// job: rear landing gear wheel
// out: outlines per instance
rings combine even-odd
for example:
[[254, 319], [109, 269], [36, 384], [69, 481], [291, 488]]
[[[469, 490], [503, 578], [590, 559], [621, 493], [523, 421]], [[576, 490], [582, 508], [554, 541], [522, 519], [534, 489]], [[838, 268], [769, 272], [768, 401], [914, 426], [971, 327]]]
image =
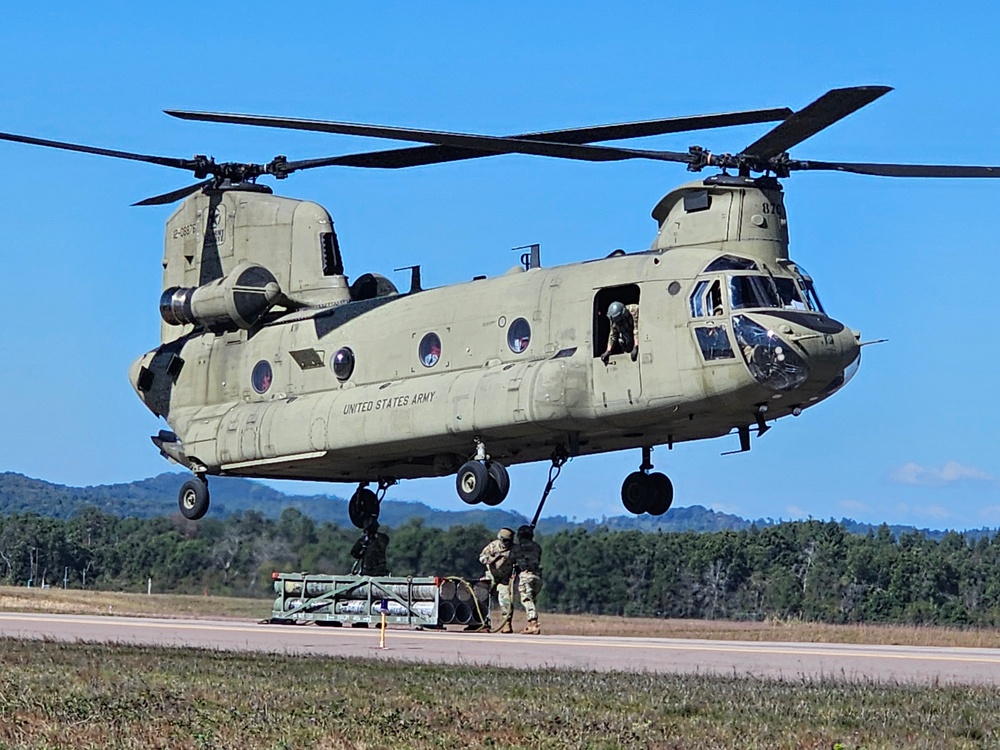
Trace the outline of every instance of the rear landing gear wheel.
[[470, 460], [461, 466], [456, 476], [456, 488], [459, 496], [465, 503], [473, 505], [483, 501], [488, 497], [494, 485], [490, 480], [489, 472], [484, 463], [476, 460]]
[[358, 529], [364, 529], [369, 519], [378, 517], [380, 507], [376, 493], [362, 485], [352, 496], [349, 502], [348, 509], [350, 520]]
[[671, 480], [664, 474], [657, 472], [647, 476], [651, 492], [646, 510], [650, 515], [657, 516], [663, 515], [671, 506], [673, 498], [673, 488]]
[[490, 488], [486, 495], [481, 501], [488, 506], [496, 506], [503, 502], [508, 494], [510, 487], [510, 482], [509, 475], [505, 466], [497, 461], [488, 461], [487, 466]]
[[189, 520], [198, 520], [205, 516], [209, 508], [210, 498], [207, 480], [201, 477], [196, 478], [185, 481], [180, 490], [178, 498], [179, 509], [183, 516]]
[[638, 515], [647, 511], [652, 495], [650, 477], [642, 471], [637, 471], [628, 475], [624, 481], [621, 490], [622, 503], [628, 512]]

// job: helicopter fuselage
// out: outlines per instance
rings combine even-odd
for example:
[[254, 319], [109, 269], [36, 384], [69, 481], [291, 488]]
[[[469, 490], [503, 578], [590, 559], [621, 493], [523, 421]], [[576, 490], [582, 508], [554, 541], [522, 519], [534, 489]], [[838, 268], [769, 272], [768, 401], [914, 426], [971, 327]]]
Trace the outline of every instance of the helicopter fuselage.
[[[700, 182], [674, 190], [653, 211], [661, 229], [651, 250], [551, 268], [516, 268], [501, 276], [399, 295], [390, 285], [372, 285], [365, 291], [347, 287], [338, 256], [330, 253], [332, 224], [316, 204], [239, 191], [189, 198], [168, 225], [164, 285], [209, 285], [251, 262], [271, 270], [285, 296], [283, 309], [273, 309], [250, 327], [208, 325], [164, 326], [164, 344], [134, 363], [130, 377], [145, 404], [167, 421], [178, 439], [165, 452], [200, 473], [353, 482], [436, 476], [452, 473], [483, 443], [491, 457], [508, 465], [549, 459], [557, 447], [574, 456], [713, 438], [799, 412], [836, 392], [859, 361], [857, 334], [822, 312], [807, 276], [790, 261], [781, 189], [775, 184], [734, 180], [739, 184]], [[609, 336], [608, 305], [617, 300], [638, 309], [636, 352], [614, 352], [603, 362]], [[260, 245], [262, 223], [278, 222], [283, 212], [289, 220], [271, 232], [271, 245]], [[240, 225], [253, 227], [254, 246], [241, 245]], [[309, 253], [332, 274], [305, 265]]]

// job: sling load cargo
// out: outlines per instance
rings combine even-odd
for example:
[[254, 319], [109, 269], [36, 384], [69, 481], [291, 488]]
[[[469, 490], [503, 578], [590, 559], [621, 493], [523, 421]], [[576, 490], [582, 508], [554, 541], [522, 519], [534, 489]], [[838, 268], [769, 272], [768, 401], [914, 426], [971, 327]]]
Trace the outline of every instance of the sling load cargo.
[[273, 577], [276, 596], [269, 622], [273, 624], [305, 624], [313, 622], [321, 626], [364, 626], [380, 622], [383, 613], [387, 624], [419, 629], [426, 628], [442, 629], [449, 625], [488, 627], [490, 611], [490, 584], [488, 580], [468, 581], [452, 577], [377, 577], [350, 575], [318, 575], [303, 573], [275, 573]]

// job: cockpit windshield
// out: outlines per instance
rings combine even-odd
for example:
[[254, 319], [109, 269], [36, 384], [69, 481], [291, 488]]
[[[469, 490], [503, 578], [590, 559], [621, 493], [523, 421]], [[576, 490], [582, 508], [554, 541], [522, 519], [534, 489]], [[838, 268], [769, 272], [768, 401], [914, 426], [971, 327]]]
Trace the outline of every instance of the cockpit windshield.
[[769, 275], [735, 275], [729, 277], [731, 305], [732, 309], [760, 308], [770, 308], [800, 310], [813, 309], [793, 279], [785, 277], [776, 277]]

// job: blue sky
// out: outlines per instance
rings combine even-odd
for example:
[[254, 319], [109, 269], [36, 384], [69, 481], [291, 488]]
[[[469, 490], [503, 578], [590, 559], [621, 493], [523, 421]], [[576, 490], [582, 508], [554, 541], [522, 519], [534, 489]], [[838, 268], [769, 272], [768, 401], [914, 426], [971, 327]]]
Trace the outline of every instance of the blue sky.
[[[772, 106], [803, 107], [829, 88], [866, 84], [892, 85], [897, 90], [793, 150], [793, 157], [829, 160], [1000, 164], [1000, 48], [994, 40], [1000, 9], [993, 3], [909, 3], [906, 13], [864, 2], [817, 4], [786, 2], [473, 4], [337, 4], [193, 3], [180, 0], [151, 10], [134, 3], [94, 2], [80, 8], [21, 3], [6, 8], [0, 31], [0, 130], [181, 158], [204, 152], [225, 160], [266, 161], [278, 153], [303, 159], [395, 145], [354, 138], [180, 122], [161, 114], [164, 107], [237, 111], [499, 134]], [[719, 456], [735, 447], [735, 437], [655, 451], [653, 463], [673, 477], [678, 505], [700, 504], [750, 517], [830, 517], [960, 528], [1000, 525], [998, 354], [992, 286], [1000, 276], [1000, 181], [912, 180], [798, 172], [785, 182], [793, 258], [811, 271], [828, 312], [872, 338], [889, 338], [889, 343], [867, 348], [858, 377], [836, 397], [799, 417], [782, 421], [746, 455]], [[1, 143], [0, 252], [4, 267], [0, 311], [0, 468], [75, 486], [130, 481], [168, 469], [147, 438], [163, 427], [134, 396], [125, 376], [130, 361], [157, 344], [162, 227], [172, 208], [129, 208], [131, 202], [187, 184], [186, 174], [154, 166]], [[593, 164], [508, 156], [394, 172], [330, 169], [301, 173], [276, 186], [281, 193], [322, 202], [335, 217], [349, 275], [422, 263], [425, 284], [440, 285], [504, 271], [517, 261], [512, 247], [539, 241], [546, 266], [649, 246], [656, 228], [648, 213], [666, 191], [689, 177], [680, 166], [633, 162]], [[565, 468], [546, 510], [580, 518], [620, 513], [619, 482], [639, 464], [638, 452], [574, 460]], [[718, 151], [737, 151], [763, 133], [763, 125], [646, 140], [635, 144], [682, 151], [695, 142]], [[515, 468], [509, 506], [531, 514], [544, 484], [546, 466]], [[390, 496], [459, 508], [451, 479], [405, 483]], [[322, 486], [282, 484], [282, 488], [316, 493]]]

